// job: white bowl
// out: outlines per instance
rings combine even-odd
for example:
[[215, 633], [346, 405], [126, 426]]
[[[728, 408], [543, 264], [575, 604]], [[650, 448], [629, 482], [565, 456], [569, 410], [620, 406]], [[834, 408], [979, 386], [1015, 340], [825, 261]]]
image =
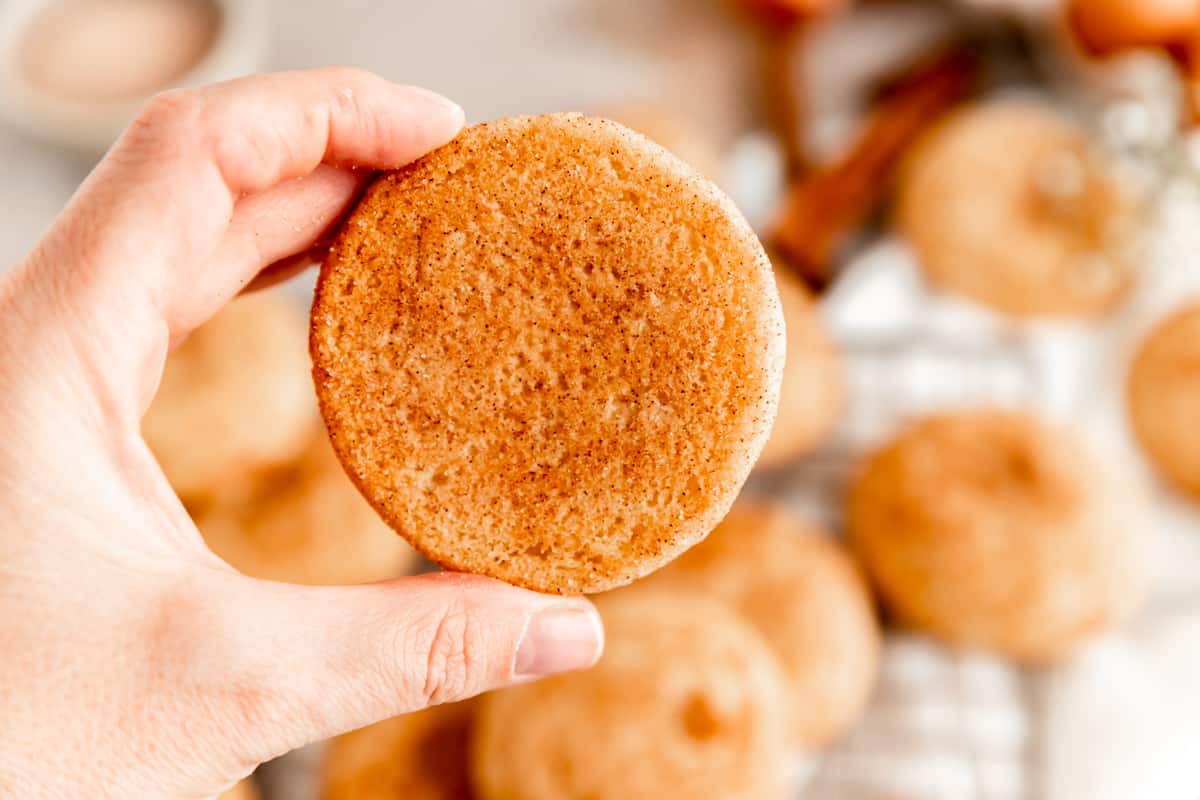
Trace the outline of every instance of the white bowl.
[[21, 63], [21, 44], [38, 14], [55, 0], [8, 0], [0, 4], [0, 120], [27, 136], [88, 154], [99, 154], [109, 147], [152, 94], [165, 88], [202, 85], [256, 72], [263, 66], [269, 42], [270, 16], [266, 0], [210, 0], [221, 15], [213, 41], [201, 57], [186, 73], [170, 83], [139, 96], [112, 101], [84, 101], [46, 92], [30, 82]]

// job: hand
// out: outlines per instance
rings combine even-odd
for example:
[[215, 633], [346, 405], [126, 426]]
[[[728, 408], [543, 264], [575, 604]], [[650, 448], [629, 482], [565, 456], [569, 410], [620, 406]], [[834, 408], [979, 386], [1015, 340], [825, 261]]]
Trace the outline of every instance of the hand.
[[443, 573], [360, 587], [310, 589], [242, 577], [208, 551], [139, 435], [139, 420], [154, 393], [169, 348], [254, 280], [265, 265], [301, 258], [341, 215], [370, 170], [399, 166], [448, 141], [462, 125], [462, 110], [436, 95], [352, 70], [338, 69], [257, 77], [156, 98], [101, 162], [33, 253], [0, 281], [0, 634], [0, 797], [212, 797], [265, 761], [295, 747], [390, 716], [541, 675], [592, 665], [603, 645], [599, 620], [586, 600], [544, 596], [479, 577]]

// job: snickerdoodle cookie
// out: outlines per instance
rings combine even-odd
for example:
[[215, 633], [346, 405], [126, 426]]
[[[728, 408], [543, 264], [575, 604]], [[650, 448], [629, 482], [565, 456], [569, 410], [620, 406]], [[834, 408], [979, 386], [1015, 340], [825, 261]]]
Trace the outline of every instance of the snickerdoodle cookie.
[[606, 590], [648, 574], [699, 540], [724, 516], [763, 446], [775, 414], [784, 349], [782, 316], [768, 258], [741, 215], [715, 186], [662, 148], [616, 123], [571, 113], [506, 119], [467, 128], [450, 144], [374, 183], [351, 214], [322, 267], [312, 313], [311, 348], [318, 399], [336, 450], [358, 487], [389, 523], [430, 559], [450, 569], [480, 573], [543, 591], [574, 593]]
[[1140, 347], [1128, 377], [1128, 401], [1133, 427], [1142, 446], [1162, 474], [1177, 487], [1200, 499], [1200, 303], [1193, 302], [1175, 313], [1153, 330]]
[[933, 283], [1009, 314], [1021, 316], [1091, 316], [1108, 310], [1123, 298], [1134, 279], [1140, 256], [1140, 215], [1133, 195], [1114, 176], [1112, 166], [1078, 125], [1048, 107], [1032, 101], [1001, 100], [964, 109], [937, 126], [916, 149], [902, 172], [897, 209], [898, 226], [915, 248], [924, 271]]
[[879, 669], [881, 634], [870, 592], [860, 571], [843, 547], [823, 532], [793, 518], [783, 507], [764, 499], [740, 500], [708, 538], [646, 581], [650, 587], [677, 587], [707, 592], [730, 604], [753, 624], [780, 657], [789, 691], [787, 706], [794, 743], [807, 748], [824, 746], [840, 736], [861, 716], [874, 687]]
[[608, 639], [604, 656], [594, 668], [487, 695], [481, 706], [472, 745], [472, 773], [477, 793], [485, 800], [765, 800], [786, 797], [787, 731], [783, 678], [776, 656], [749, 624], [723, 604], [699, 594], [632, 589], [598, 600]]
[[277, 292], [262, 292], [235, 300], [192, 334], [168, 357], [158, 393], [142, 421], [142, 433], [175, 490], [188, 502], [205, 502], [230, 490], [241, 490], [249, 474], [290, 462], [304, 450], [317, 416], [309, 377], [310, 365], [305, 349], [304, 312]]
[[473, 796], [468, 771], [468, 742], [478, 699], [433, 707], [384, 721], [341, 736], [332, 741], [326, 756], [322, 797], [326, 800], [470, 800]]
[[1074, 435], [1019, 412], [972, 411], [940, 415], [913, 424], [869, 459], [851, 491], [848, 523], [850, 540], [887, 606], [900, 621], [961, 645], [984, 647], [1025, 662], [1049, 662], [1069, 654], [1085, 637], [1126, 619], [1143, 595], [1147, 550], [1146, 531], [1138, 524], [1139, 497], [1126, 476], [1090, 452]]
[[413, 549], [388, 528], [347, 478], [332, 451], [324, 431], [314, 426], [301, 459], [256, 478], [242, 498], [202, 509], [196, 516], [197, 524], [210, 549], [240, 571], [253, 577], [302, 584], [353, 584], [393, 578], [410, 571], [419, 558]]

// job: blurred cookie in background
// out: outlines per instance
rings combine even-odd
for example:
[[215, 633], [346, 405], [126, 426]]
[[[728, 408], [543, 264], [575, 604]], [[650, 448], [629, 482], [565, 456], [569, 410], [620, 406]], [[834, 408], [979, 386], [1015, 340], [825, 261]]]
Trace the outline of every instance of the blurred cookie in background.
[[259, 800], [260, 796], [254, 785], [250, 779], [246, 779], [238, 784], [232, 789], [222, 794], [217, 800]]
[[1025, 413], [981, 410], [942, 414], [911, 425], [869, 459], [851, 489], [848, 520], [849, 538], [887, 608], [903, 623], [957, 645], [986, 648], [1021, 662], [1046, 663], [1067, 657], [1086, 638], [1126, 620], [1139, 605], [1146, 585], [1147, 531], [1139, 524], [1140, 498], [1128, 477], [1090, 452], [1072, 433], [1045, 424]]
[[307, 350], [307, 327], [303, 311], [278, 292], [261, 292], [235, 300], [186, 339], [168, 358], [158, 393], [142, 421], [142, 433], [173, 487], [189, 505], [207, 502], [224, 493], [241, 491], [249, 473], [285, 464], [299, 456], [307, 447], [317, 415]]
[[1200, 498], [1200, 302], [1194, 300], [1157, 326], [1141, 345], [1129, 374], [1127, 387], [1130, 418], [1138, 440], [1161, 474], [1172, 484], [1195, 498]]
[[756, 468], [769, 468], [783, 464], [810, 453], [824, 443], [836, 426], [845, 401], [845, 389], [841, 354], [826, 330], [815, 301], [804, 286], [783, 269], [776, 268], [775, 273], [786, 325], [786, 354], [777, 415], [769, 438], [756, 464]]
[[210, 549], [240, 571], [253, 577], [299, 584], [357, 584], [392, 578], [411, 571], [419, 559], [415, 551], [383, 522], [344, 473], [322, 428], [312, 425], [302, 457], [294, 463], [278, 468], [254, 482], [253, 494], [243, 500], [211, 506], [197, 514], [196, 522]]
[[781, 658], [789, 691], [786, 711], [790, 719], [793, 745], [815, 749], [835, 741], [859, 719], [868, 703], [878, 675], [882, 642], [872, 597], [860, 571], [845, 549], [823, 532], [793, 518], [782, 506], [765, 499], [742, 499], [708, 538], [646, 581], [650, 587], [686, 589], [708, 593], [729, 604], [754, 625]]
[[1190, 41], [1200, 26], [1200, 5], [1194, 0], [1068, 0], [1067, 14], [1072, 30], [1086, 47], [1094, 52], [1105, 53], [1128, 48], [1163, 46]]
[[1108, 311], [1123, 299], [1134, 280], [1141, 256], [1142, 222], [1138, 201], [1114, 177], [1112, 166], [1076, 123], [1039, 102], [1010, 99], [990, 102], [959, 111], [928, 134], [910, 156], [902, 172], [896, 216], [901, 231], [917, 251], [923, 271], [934, 284], [1006, 313], [1018, 316], [1090, 316]]
[[472, 777], [482, 800], [656, 800], [667, 797], [683, 800], [766, 800], [788, 797], [786, 740], [785, 685], [778, 660], [756, 630], [723, 604], [698, 594], [631, 589], [600, 598], [597, 602], [606, 625], [606, 653], [594, 668], [492, 693], [483, 699], [472, 744]]
[[609, 109], [602, 115], [640, 133], [671, 152], [703, 175], [718, 183], [722, 182], [723, 165], [721, 155], [715, 143], [704, 134], [695, 123], [681, 114], [647, 103], [639, 103]]
[[469, 700], [435, 707], [390, 719], [338, 737], [329, 744], [323, 776], [322, 800], [469, 800], [473, 797], [468, 770], [468, 749], [471, 729], [478, 700]]

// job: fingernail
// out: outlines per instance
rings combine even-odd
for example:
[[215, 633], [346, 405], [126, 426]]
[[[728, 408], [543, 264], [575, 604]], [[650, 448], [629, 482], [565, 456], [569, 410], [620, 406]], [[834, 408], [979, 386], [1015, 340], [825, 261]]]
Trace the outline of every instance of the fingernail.
[[598, 660], [603, 648], [603, 628], [595, 609], [558, 606], [537, 612], [529, 621], [517, 649], [514, 672], [516, 678], [543, 676], [590, 667]]
[[432, 91], [417, 87], [418, 91], [429, 100], [437, 105], [442, 107], [450, 120], [455, 124], [456, 129], [462, 127], [465, 122], [465, 112], [463, 108], [453, 101], [443, 96]]

